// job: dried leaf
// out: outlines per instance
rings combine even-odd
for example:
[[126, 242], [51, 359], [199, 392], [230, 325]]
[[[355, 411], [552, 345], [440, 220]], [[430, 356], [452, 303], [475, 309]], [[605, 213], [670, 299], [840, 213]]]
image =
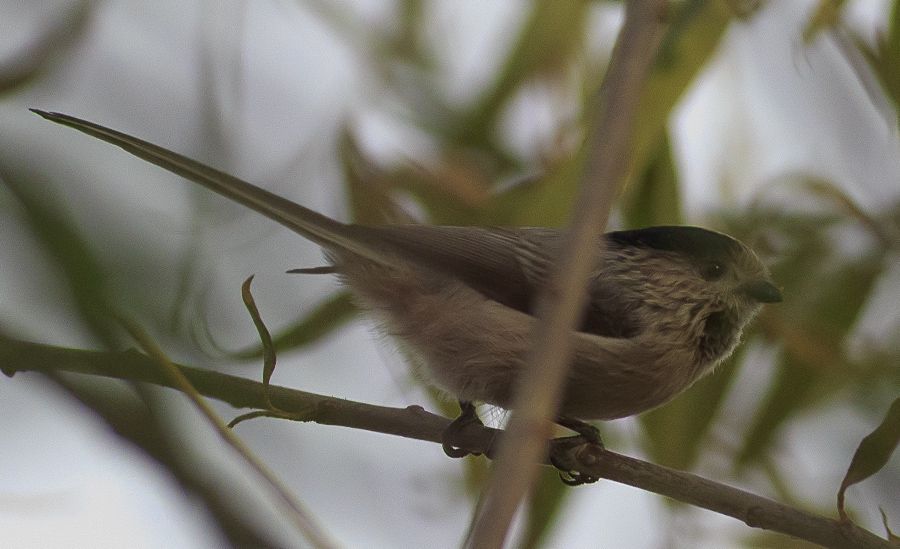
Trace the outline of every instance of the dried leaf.
[[251, 284], [254, 276], [252, 275], [246, 279], [242, 285], [241, 290], [242, 299], [251, 317], [259, 335], [262, 346], [264, 362], [263, 373], [263, 379], [264, 391], [266, 402], [269, 408], [273, 408], [270, 400], [268, 391], [270, 380], [275, 368], [277, 357], [271, 336], [262, 319], [251, 292]]
[[[339, 292], [330, 296], [309, 313], [300, 319], [292, 326], [278, 334], [273, 339], [274, 347], [282, 351], [300, 348], [315, 342], [333, 332], [351, 320], [357, 311], [349, 292]], [[254, 359], [264, 355], [264, 348], [259, 346], [250, 349], [246, 349], [233, 354], [234, 357], [241, 359]]]

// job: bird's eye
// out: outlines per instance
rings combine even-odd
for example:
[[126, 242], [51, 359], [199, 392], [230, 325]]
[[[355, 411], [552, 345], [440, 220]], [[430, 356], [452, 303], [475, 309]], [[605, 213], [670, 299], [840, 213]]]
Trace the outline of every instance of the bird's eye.
[[700, 274], [705, 280], [712, 281], [722, 278], [726, 271], [724, 264], [717, 262], [710, 262], [703, 265], [700, 270]]

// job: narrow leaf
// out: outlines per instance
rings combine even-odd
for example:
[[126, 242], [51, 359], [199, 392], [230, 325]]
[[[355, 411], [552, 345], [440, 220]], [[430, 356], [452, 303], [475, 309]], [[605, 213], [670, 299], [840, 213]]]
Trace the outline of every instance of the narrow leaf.
[[892, 404], [884, 419], [879, 426], [862, 440], [855, 453], [837, 494], [837, 506], [842, 520], [848, 520], [844, 505], [845, 501], [845, 492], [848, 487], [862, 481], [876, 473], [885, 466], [900, 441], [900, 396]]
[[273, 409], [268, 392], [270, 380], [275, 368], [277, 357], [271, 336], [262, 319], [251, 292], [251, 284], [254, 277], [251, 275], [242, 283], [241, 293], [243, 301], [251, 317], [259, 335], [263, 350], [264, 365], [263, 372], [263, 381], [265, 398], [269, 407]]

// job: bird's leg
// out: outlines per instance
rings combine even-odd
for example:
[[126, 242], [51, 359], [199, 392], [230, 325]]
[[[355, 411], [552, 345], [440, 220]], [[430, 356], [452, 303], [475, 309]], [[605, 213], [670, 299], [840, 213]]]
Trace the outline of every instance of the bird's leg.
[[576, 447], [585, 444], [589, 444], [604, 448], [598, 429], [594, 426], [578, 419], [564, 416], [557, 417], [556, 423], [578, 433], [576, 436], [555, 438], [551, 443], [549, 458], [551, 462], [559, 471], [559, 475], [562, 482], [570, 486], [575, 486], [597, 482], [600, 478], [574, 471], [563, 465], [562, 457], [570, 452]]
[[559, 416], [556, 421], [557, 424], [576, 432], [583, 438], [585, 442], [598, 445], [602, 447], [603, 445], [599, 430], [595, 426], [581, 420], [565, 416]]
[[454, 442], [468, 425], [472, 424], [483, 425], [476, 412], [475, 405], [470, 401], [459, 400], [459, 404], [461, 409], [461, 414], [451, 423], [447, 427], [442, 434], [442, 447], [444, 451], [449, 457], [460, 458], [470, 454], [475, 455], [481, 454], [470, 452], [460, 447], [455, 446]]

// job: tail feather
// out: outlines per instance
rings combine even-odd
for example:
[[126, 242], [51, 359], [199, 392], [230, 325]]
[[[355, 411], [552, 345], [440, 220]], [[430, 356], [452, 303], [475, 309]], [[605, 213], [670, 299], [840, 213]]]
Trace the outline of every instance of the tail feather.
[[35, 113], [50, 121], [70, 127], [119, 147], [132, 154], [213, 191], [258, 212], [316, 243], [333, 250], [349, 252], [389, 266], [390, 261], [376, 246], [367, 244], [353, 228], [240, 179], [164, 148], [121, 132], [116, 131], [94, 123], [64, 114], [31, 109]]
[[291, 269], [285, 272], [287, 273], [292, 274], [334, 274], [340, 271], [334, 266], [318, 266], [320, 267], [300, 268]]

